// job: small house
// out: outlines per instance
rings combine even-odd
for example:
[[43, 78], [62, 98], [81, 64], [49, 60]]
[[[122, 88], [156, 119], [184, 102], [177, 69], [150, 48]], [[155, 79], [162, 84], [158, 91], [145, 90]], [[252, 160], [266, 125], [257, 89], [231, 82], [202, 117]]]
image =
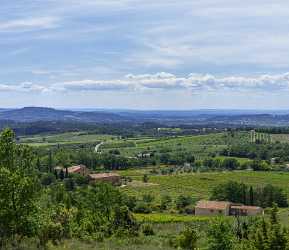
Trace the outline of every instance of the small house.
[[222, 215], [226, 216], [230, 215], [230, 207], [231, 203], [230, 202], [222, 201], [210, 201], [202, 200], [198, 202], [195, 208], [195, 215], [202, 215], [206, 216], [213, 215]]
[[235, 205], [233, 204], [230, 209], [230, 215], [248, 216], [264, 215], [264, 211], [263, 208], [255, 206], [250, 206], [242, 205]]
[[87, 176], [89, 173], [90, 172], [88, 168], [84, 165], [75, 165], [77, 166], [72, 166], [67, 168], [68, 173], [71, 174], [79, 174], [83, 176]]
[[104, 182], [111, 183], [113, 185], [120, 185], [121, 183], [121, 176], [119, 174], [115, 173], [93, 173], [88, 175], [90, 183]]
[[241, 204], [235, 204], [230, 202], [224, 201], [210, 201], [202, 200], [197, 203], [197, 204], [195, 208], [195, 215], [202, 215], [206, 216], [213, 215], [219, 215], [230, 216], [228, 215], [237, 216], [251, 216], [262, 215], [264, 214], [264, 210], [260, 207], [254, 206], [249, 206]]

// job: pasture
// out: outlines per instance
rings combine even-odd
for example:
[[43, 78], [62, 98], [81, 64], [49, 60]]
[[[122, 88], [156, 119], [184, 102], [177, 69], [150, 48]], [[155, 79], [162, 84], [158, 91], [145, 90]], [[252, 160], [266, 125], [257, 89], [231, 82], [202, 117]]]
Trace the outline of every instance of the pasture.
[[[158, 201], [162, 195], [169, 195], [174, 198], [180, 195], [187, 195], [192, 197], [196, 201], [200, 199], [208, 199], [213, 188], [219, 184], [229, 181], [233, 181], [242, 182], [255, 187], [270, 184], [283, 188], [285, 192], [289, 195], [289, 173], [281, 172], [265, 172], [243, 171], [237, 171], [229, 172], [224, 172], [191, 173], [172, 175], [159, 175], [155, 176], [153, 175], [149, 176], [149, 183], [157, 184], [159, 185], [150, 185], [130, 186], [130, 184], [120, 189], [130, 195], [134, 195], [140, 197], [144, 194], [150, 194], [155, 196]], [[129, 176], [134, 180], [138, 180], [141, 181], [142, 177], [140, 172], [126, 171], [125, 172], [119, 171], [122, 175]]]
[[41, 146], [46, 147], [58, 145], [71, 144], [77, 144], [94, 143], [96, 144], [102, 141], [112, 141], [118, 137], [111, 135], [92, 134], [85, 132], [67, 132], [69, 133], [56, 134], [38, 135], [26, 137], [20, 137], [19, 139], [19, 143], [26, 144], [34, 147], [38, 147]]
[[117, 136], [109, 135], [96, 134], [84, 132], [69, 132], [69, 133], [41, 135], [26, 137], [19, 137], [19, 143], [26, 144], [35, 147], [50, 147], [58, 145], [88, 144], [92, 144], [91, 148], [93, 151], [93, 145], [103, 142], [99, 150], [103, 152], [108, 152], [116, 149], [120, 151], [121, 155], [129, 157], [133, 157], [140, 153], [147, 152], [153, 152], [162, 153], [166, 152], [173, 153], [183, 152], [191, 153], [198, 159], [203, 159], [209, 155], [217, 153], [231, 144], [248, 141], [249, 136], [247, 132], [239, 132], [234, 134], [233, 136], [229, 133], [215, 133], [203, 135], [171, 136], [167, 137], [151, 137], [143, 136], [131, 138], [121, 138]]

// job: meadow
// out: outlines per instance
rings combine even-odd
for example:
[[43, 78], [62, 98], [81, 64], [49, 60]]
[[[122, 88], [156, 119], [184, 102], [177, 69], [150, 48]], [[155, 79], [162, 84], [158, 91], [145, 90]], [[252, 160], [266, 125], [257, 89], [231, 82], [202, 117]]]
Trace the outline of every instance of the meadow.
[[242, 132], [234, 133], [233, 137], [230, 133], [214, 133], [202, 135], [173, 136], [155, 137], [142, 136], [130, 138], [122, 138], [117, 136], [96, 134], [84, 132], [67, 132], [69, 133], [46, 135], [40, 135], [25, 137], [19, 137], [19, 143], [26, 144], [35, 147], [50, 147], [58, 145], [63, 145], [92, 144], [91, 149], [93, 150], [95, 145], [101, 142], [103, 142], [99, 150], [103, 152], [108, 152], [115, 149], [119, 150], [120, 154], [127, 157], [133, 157], [144, 152], [156, 152], [161, 153], [165, 152], [176, 153], [180, 152], [193, 154], [198, 159], [203, 159], [209, 155], [215, 154], [225, 148], [230, 144], [246, 142], [249, 140], [249, 134], [246, 132]]
[[66, 132], [68, 133], [56, 134], [48, 134], [38, 135], [26, 137], [19, 137], [19, 143], [24, 144], [26, 144], [33, 147], [46, 147], [58, 145], [74, 144], [78, 144], [93, 143], [97, 144], [103, 141], [112, 141], [118, 137], [111, 135], [93, 134], [85, 132]]
[[274, 142], [278, 142], [276, 141], [283, 143], [289, 143], [289, 134], [273, 134], [271, 135], [273, 143]]
[[[289, 173], [281, 172], [265, 172], [243, 171], [233, 171], [231, 172], [228, 171], [224, 172], [217, 172], [195, 173], [188, 173], [173, 175], [159, 175], [155, 176], [153, 175], [149, 176], [149, 183], [155, 184], [157, 185], [139, 185], [141, 186], [127, 184], [129, 185], [120, 189], [130, 195], [134, 195], [138, 197], [144, 194], [151, 194], [156, 197], [158, 201], [162, 195], [169, 195], [174, 198], [182, 194], [190, 196], [196, 201], [200, 199], [208, 199], [213, 188], [222, 183], [229, 181], [233, 181], [242, 182], [255, 187], [271, 184], [283, 188], [287, 195], [289, 195]], [[137, 180], [141, 181], [142, 177], [138, 171], [139, 170], [132, 171], [118, 171], [125, 176], [130, 176], [133, 180]]]

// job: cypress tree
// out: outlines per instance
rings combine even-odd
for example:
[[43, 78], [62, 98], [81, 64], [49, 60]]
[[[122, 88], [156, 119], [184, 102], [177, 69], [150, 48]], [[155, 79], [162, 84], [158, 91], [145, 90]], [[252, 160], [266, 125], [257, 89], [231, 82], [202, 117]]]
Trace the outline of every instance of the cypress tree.
[[62, 181], [64, 178], [64, 172], [62, 168], [59, 175], [59, 176]]
[[52, 163], [53, 165], [52, 153], [53, 152], [49, 151], [48, 166], [48, 170], [51, 174], [52, 170]]
[[58, 179], [58, 174], [56, 168], [54, 171], [55, 178]]
[[68, 178], [68, 169], [69, 168], [65, 167], [65, 178]]
[[254, 187], [250, 186], [249, 194], [250, 198], [249, 196], [250, 201], [250, 205], [253, 206], [254, 204], [254, 193], [253, 188]]

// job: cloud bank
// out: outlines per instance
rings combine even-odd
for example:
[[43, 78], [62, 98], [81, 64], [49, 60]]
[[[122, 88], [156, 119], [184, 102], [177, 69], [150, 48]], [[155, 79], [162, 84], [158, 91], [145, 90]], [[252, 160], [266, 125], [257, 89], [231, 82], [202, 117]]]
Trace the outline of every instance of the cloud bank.
[[174, 91], [178, 90], [191, 91], [192, 93], [196, 93], [204, 91], [216, 92], [220, 91], [243, 92], [249, 91], [266, 92], [272, 92], [289, 91], [289, 73], [271, 75], [247, 76], [217, 76], [210, 74], [196, 74], [192, 73], [185, 77], [180, 77], [170, 73], [161, 72], [154, 74], [147, 74], [139, 75], [129, 74], [121, 79], [103, 80], [91, 80], [91, 79], [68, 81], [56, 83], [45, 84], [26, 82], [18, 84], [0, 84], [0, 91], [3, 92], [59, 92], [95, 92], [106, 91], [117, 92], [121, 91], [140, 92], [148, 90], [155, 91]]

